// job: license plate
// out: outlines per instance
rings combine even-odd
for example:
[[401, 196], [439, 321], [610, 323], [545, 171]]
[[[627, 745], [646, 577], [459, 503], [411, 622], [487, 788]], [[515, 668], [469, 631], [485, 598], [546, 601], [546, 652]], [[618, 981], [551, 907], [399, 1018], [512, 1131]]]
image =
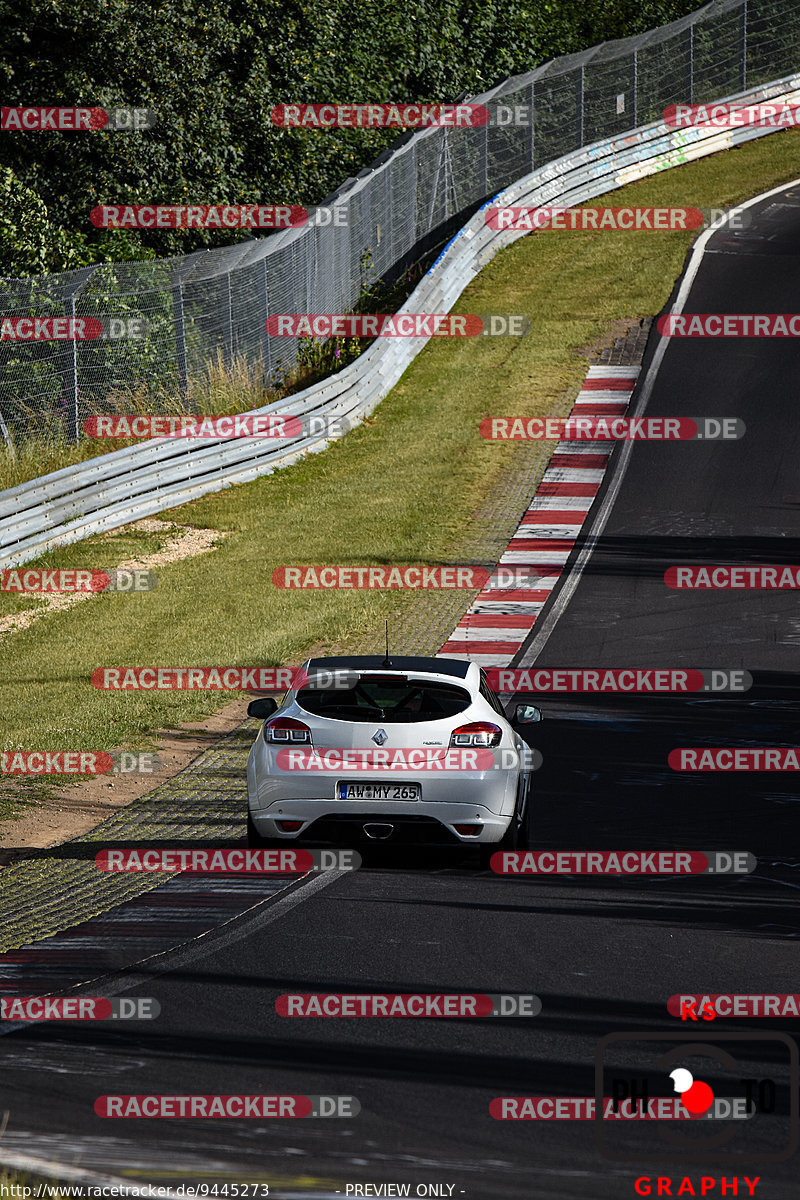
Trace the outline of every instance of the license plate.
[[400, 784], [343, 781], [338, 783], [338, 799], [343, 800], [401, 800], [412, 801], [421, 799], [421, 787], [420, 783]]

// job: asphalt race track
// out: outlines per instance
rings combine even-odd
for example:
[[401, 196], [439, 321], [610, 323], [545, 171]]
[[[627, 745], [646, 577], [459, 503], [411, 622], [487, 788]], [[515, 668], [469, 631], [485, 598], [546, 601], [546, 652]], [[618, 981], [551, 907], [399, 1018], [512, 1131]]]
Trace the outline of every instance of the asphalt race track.
[[[749, 693], [691, 698], [562, 696], [541, 701], [547, 719], [535, 739], [546, 760], [536, 778], [531, 834], [535, 849], [750, 850], [759, 860], [753, 875], [668, 878], [502, 877], [441, 855], [370, 858], [360, 872], [320, 877], [107, 987], [159, 999], [162, 1016], [150, 1023], [29, 1026], [0, 1037], [5, 1146], [172, 1185], [243, 1178], [265, 1182], [274, 1196], [346, 1196], [347, 1184], [439, 1185], [431, 1194], [515, 1200], [630, 1197], [640, 1177], [691, 1178], [698, 1195], [701, 1181], [738, 1178], [738, 1195], [750, 1195], [742, 1177], [760, 1178], [755, 1195], [766, 1200], [797, 1197], [797, 1158], [781, 1156], [791, 1144], [789, 1106], [798, 1102], [785, 1039], [747, 1040], [753, 1032], [793, 1036], [800, 1020], [731, 1018], [693, 1026], [667, 1013], [666, 1000], [675, 993], [800, 992], [797, 817], [800, 795], [792, 774], [676, 773], [666, 764], [669, 751], [680, 746], [792, 746], [798, 739], [800, 612], [795, 591], [677, 591], [665, 587], [663, 573], [671, 564], [800, 564], [800, 342], [796, 339], [694, 339], [671, 340], [648, 395], [646, 415], [738, 417], [748, 429], [740, 442], [636, 442], [610, 511], [569, 601], [546, 640], [541, 619], [519, 666], [745, 668], [755, 679]], [[496, 1096], [594, 1096], [597, 1043], [607, 1034], [628, 1032], [608, 1063], [649, 1084], [651, 1095], [672, 1095], [671, 1081], [655, 1060], [668, 1045], [634, 1040], [637, 1034], [668, 1033], [676, 1045], [697, 1032], [735, 1057], [735, 1066], [698, 1061], [697, 1073], [720, 1095], [742, 1095], [739, 1078], [775, 1081], [775, 1109], [739, 1124], [726, 1144], [708, 1148], [705, 1121], [674, 1131], [691, 1149], [671, 1145], [656, 1123], [493, 1120], [488, 1107]], [[711, 239], [685, 304], [685, 312], [786, 313], [800, 311], [800, 184], [757, 204], [744, 233], [719, 232]], [[290, 1019], [275, 1014], [275, 996], [285, 992], [533, 992], [543, 1000], [540, 1016], [497, 1019]], [[97, 1096], [120, 1093], [353, 1095], [362, 1105], [359, 1117], [298, 1120], [101, 1120], [92, 1109]], [[658, 337], [654, 331], [630, 413], [636, 414]], [[593, 512], [619, 479], [619, 445]]]

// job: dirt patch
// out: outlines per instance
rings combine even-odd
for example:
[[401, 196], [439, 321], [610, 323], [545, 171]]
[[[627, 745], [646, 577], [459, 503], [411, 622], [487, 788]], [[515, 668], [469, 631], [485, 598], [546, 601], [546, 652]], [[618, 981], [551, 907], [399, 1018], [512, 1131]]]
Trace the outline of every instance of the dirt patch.
[[642, 317], [625, 318], [612, 321], [600, 339], [588, 345], [576, 349], [575, 354], [580, 357], [587, 357], [593, 360], [600, 358], [602, 351], [610, 349], [616, 346], [617, 342], [625, 340], [629, 332], [640, 328], [642, 321], [646, 319]]
[[87, 833], [118, 809], [123, 808], [180, 772], [200, 754], [218, 742], [245, 720], [250, 697], [235, 699], [204, 721], [186, 723], [173, 730], [156, 731], [152, 736], [153, 751], [160, 758], [160, 769], [154, 774], [99, 775], [59, 789], [52, 797], [38, 802], [20, 817], [0, 824], [0, 866], [13, 861], [15, 848], [48, 847]]
[[[227, 532], [195, 528], [150, 518], [132, 524], [126, 528], [145, 533], [175, 532], [161, 551], [135, 559], [129, 559], [117, 564], [116, 570], [128, 571], [152, 569], [212, 550], [219, 540], [227, 536]], [[33, 622], [50, 613], [63, 611], [91, 600], [101, 593], [85, 592], [61, 593], [38, 593], [32, 592], [25, 595], [36, 601], [36, 606], [0, 619], [0, 636], [16, 633], [29, 627]]]
[[[157, 773], [145, 774], [135, 772], [113, 776], [99, 775], [53, 790], [50, 796], [32, 802], [22, 816], [0, 822], [0, 868], [14, 861], [17, 850], [52, 847], [89, 832], [115, 812], [126, 807], [176, 775], [201, 754], [222, 740], [247, 718], [247, 707], [253, 696], [235, 698], [203, 721], [182, 723], [176, 729], [155, 731], [150, 737], [149, 753], [158, 756], [160, 763]], [[345, 653], [342, 647], [315, 645], [306, 658]], [[299, 667], [300, 663], [287, 665]]]

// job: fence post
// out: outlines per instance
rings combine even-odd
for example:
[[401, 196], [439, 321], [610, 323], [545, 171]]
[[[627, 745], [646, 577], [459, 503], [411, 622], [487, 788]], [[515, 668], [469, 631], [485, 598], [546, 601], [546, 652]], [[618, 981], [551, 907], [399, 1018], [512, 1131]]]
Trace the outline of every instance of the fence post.
[[[78, 388], [77, 367], [77, 344], [74, 335], [69, 342], [69, 348], [71, 372], [71, 394], [68, 398], [69, 409], [68, 411], [70, 440], [77, 446], [79, 439]], [[67, 317], [72, 321], [75, 316], [75, 298], [73, 293], [66, 301]], [[73, 325], [69, 325], [70, 331]]]
[[[480, 198], [483, 199], [489, 194], [489, 132], [490, 126], [488, 122], [482, 127], [480, 139], [481, 167]], [[453, 180], [454, 199], [454, 203], [457, 203], [457, 198], [455, 194], [455, 183]], [[452, 164], [450, 164], [451, 170], [452, 176]]]
[[689, 69], [689, 81], [688, 92], [690, 105], [694, 104], [694, 21], [689, 27], [689, 57], [688, 61]]
[[267, 382], [271, 382], [271, 373], [272, 369], [271, 358], [271, 339], [267, 329], [267, 323], [269, 316], [268, 258], [266, 254], [262, 259], [262, 284], [263, 314], [264, 320], [261, 332], [264, 367], [264, 375]]
[[747, 87], [747, 29], [748, 7], [747, 0], [743, 0], [742, 11], [741, 42], [741, 58], [740, 79], [741, 85], [740, 90], [744, 91]]
[[530, 115], [529, 138], [529, 159], [531, 172], [535, 171], [535, 98], [534, 93], [535, 87], [535, 83], [531, 81], [530, 88]]
[[209, 252], [202, 249], [182, 259], [171, 270], [171, 283], [173, 310], [173, 324], [176, 352], [176, 365], [179, 391], [182, 397], [186, 397], [188, 390], [188, 362], [187, 357], [183, 285], [185, 279], [197, 264], [198, 257]]
[[231, 272], [227, 271], [225, 278], [226, 283], [227, 315], [225, 341], [225, 353], [226, 363], [229, 368], [233, 366], [233, 338], [232, 315], [232, 299]]
[[0, 410], [0, 431], [4, 439], [11, 458], [15, 459], [16, 457], [14, 445], [10, 434]]
[[638, 48], [634, 48], [633, 57], [633, 100], [632, 127], [637, 129], [638, 123]]
[[[439, 149], [435, 174], [431, 191], [431, 198], [426, 233], [429, 233], [433, 227], [433, 223], [440, 176], [445, 159], [447, 131], [446, 127], [442, 127], [439, 137]], [[447, 194], [446, 190], [447, 182], [445, 171], [445, 219], [447, 215]]]
[[176, 364], [179, 390], [183, 398], [187, 395], [188, 387], [188, 378], [185, 333], [185, 322], [183, 296], [183, 290], [180, 271], [174, 271], [172, 286], [173, 314], [173, 323], [176, 352]]
[[[67, 421], [68, 436], [77, 446], [80, 436], [77, 342], [74, 336], [67, 341], [68, 351], [68, 373], [69, 383], [65, 382], [65, 389], [68, 404]], [[72, 321], [76, 314], [76, 300], [100, 264], [94, 264], [78, 271], [72, 284], [65, 292], [63, 298], [67, 317]], [[71, 324], [70, 331], [74, 332]]]
[[581, 148], [584, 143], [584, 88], [585, 80], [584, 73], [585, 67], [581, 65], [578, 81], [577, 116], [578, 118], [578, 137], [577, 148]]

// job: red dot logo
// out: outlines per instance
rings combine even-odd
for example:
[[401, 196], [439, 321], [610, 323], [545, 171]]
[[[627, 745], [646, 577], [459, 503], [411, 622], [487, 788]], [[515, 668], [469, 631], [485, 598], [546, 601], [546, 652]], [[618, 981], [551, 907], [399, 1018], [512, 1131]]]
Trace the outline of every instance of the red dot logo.
[[690, 1071], [684, 1068], [678, 1068], [669, 1074], [673, 1081], [675, 1091], [681, 1094], [681, 1103], [693, 1117], [701, 1116], [710, 1108], [714, 1101], [714, 1093], [709, 1085], [701, 1081], [695, 1081]]

